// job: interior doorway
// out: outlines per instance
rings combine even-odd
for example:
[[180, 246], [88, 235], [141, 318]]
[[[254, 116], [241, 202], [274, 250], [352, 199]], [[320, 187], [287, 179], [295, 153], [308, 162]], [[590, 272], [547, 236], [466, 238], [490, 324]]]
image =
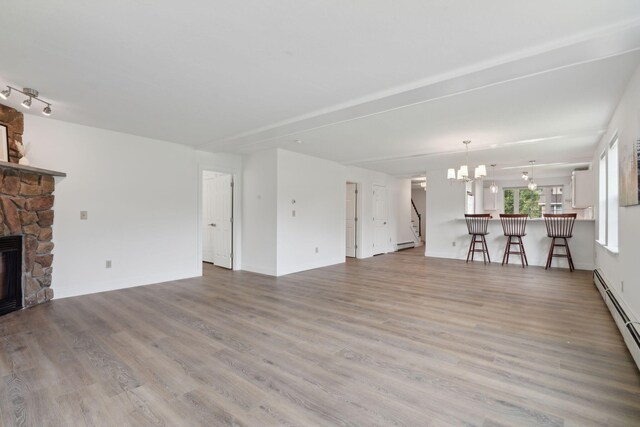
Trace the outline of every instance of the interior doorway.
[[385, 186], [373, 184], [373, 213], [374, 231], [373, 235], [374, 239], [373, 246], [373, 255], [378, 255], [388, 252], [389, 245], [387, 223], [388, 219], [387, 198], [387, 190]]
[[357, 188], [357, 184], [348, 182], [346, 185], [346, 250], [346, 257], [357, 257], [357, 196], [358, 192]]
[[223, 268], [232, 269], [233, 261], [233, 178], [232, 174], [210, 171], [203, 171], [202, 217], [203, 221], [202, 256], [203, 261]]

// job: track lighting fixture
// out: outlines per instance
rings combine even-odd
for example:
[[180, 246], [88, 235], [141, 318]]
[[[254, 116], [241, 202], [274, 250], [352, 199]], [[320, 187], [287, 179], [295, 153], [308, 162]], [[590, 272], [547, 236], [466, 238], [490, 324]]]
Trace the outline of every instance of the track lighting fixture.
[[25, 88], [21, 90], [7, 85], [7, 89], [0, 92], [0, 98], [5, 99], [5, 100], [10, 96], [12, 91], [16, 91], [28, 97], [22, 102], [22, 106], [27, 109], [31, 108], [33, 100], [38, 101], [45, 105], [44, 109], [42, 111], [43, 115], [50, 116], [52, 112], [51, 104], [39, 98], [39, 93], [37, 90], [30, 88]]

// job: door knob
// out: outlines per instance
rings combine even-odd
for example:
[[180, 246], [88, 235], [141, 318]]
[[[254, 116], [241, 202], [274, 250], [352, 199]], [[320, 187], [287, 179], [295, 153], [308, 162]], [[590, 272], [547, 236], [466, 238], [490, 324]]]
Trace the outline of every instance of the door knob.
[[383, 225], [386, 225], [387, 223], [388, 222], [384, 222]]

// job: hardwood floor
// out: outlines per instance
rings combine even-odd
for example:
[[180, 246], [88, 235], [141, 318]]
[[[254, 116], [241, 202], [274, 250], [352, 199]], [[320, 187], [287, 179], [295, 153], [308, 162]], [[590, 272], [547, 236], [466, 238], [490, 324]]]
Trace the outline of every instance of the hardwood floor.
[[205, 277], [59, 300], [0, 318], [0, 424], [7, 426], [103, 426], [286, 425], [531, 426], [640, 426], [640, 376], [605, 306], [592, 282], [590, 272], [490, 264], [426, 258], [417, 249], [276, 278], [207, 266]]

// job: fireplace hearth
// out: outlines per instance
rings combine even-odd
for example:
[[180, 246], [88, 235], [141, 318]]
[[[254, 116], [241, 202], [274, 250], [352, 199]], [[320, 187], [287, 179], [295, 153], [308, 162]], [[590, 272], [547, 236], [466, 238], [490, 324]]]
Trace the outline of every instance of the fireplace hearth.
[[21, 278], [22, 274], [22, 236], [9, 236], [5, 237], [0, 237], [0, 316], [19, 309], [23, 307], [22, 296], [22, 282]]

